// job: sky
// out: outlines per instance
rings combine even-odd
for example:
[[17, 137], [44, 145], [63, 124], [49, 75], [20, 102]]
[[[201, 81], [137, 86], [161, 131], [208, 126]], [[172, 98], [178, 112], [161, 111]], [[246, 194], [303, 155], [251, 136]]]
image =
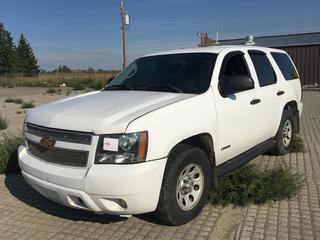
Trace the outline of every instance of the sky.
[[[243, 37], [250, 35], [258, 36], [265, 35], [293, 33], [320, 31], [320, 0], [299, 1], [295, 0], [240, 0], [229, 1], [199, 0], [125, 0], [125, 6], [131, 18], [131, 24], [126, 30], [126, 36], [128, 63], [136, 58], [152, 52], [181, 48], [196, 47], [199, 42], [196, 32], [208, 32], [210, 37], [215, 38], [216, 29], [218, 26], [220, 39]], [[64, 64], [72, 68], [86, 68], [90, 67], [106, 69], [121, 69], [122, 60], [121, 35], [120, 0], [0, 0], [0, 20], [12, 34], [16, 43], [22, 32], [33, 48], [41, 69], [50, 70]]]

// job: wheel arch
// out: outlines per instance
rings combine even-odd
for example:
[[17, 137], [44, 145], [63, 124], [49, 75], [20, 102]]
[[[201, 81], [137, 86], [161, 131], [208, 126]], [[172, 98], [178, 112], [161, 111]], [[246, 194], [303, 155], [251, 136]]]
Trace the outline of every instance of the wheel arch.
[[286, 103], [283, 109], [283, 111], [287, 110], [292, 111], [294, 122], [294, 131], [295, 133], [299, 133], [300, 129], [300, 120], [299, 115], [298, 104], [296, 100], [291, 100]]
[[214, 164], [215, 157], [214, 144], [213, 138], [210, 133], [200, 133], [198, 134], [197, 134], [182, 140], [175, 145], [173, 147], [170, 151], [168, 155], [169, 156], [176, 147], [177, 146], [180, 144], [186, 144], [195, 147], [197, 147], [204, 151], [208, 157], [209, 160], [211, 165]]

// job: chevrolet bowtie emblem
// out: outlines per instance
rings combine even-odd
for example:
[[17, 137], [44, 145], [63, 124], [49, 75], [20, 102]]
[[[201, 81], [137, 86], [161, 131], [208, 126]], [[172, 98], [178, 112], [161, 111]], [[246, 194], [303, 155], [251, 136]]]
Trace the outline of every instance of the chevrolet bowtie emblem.
[[44, 148], [49, 149], [51, 147], [53, 147], [56, 141], [55, 140], [48, 137], [43, 137], [40, 141], [40, 146]]

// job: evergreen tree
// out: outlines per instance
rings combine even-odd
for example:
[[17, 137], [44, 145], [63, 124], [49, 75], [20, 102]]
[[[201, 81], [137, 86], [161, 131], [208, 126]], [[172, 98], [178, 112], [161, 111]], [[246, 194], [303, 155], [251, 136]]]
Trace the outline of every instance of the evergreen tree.
[[15, 72], [17, 70], [16, 67], [16, 59], [14, 46], [13, 39], [11, 36], [10, 32], [6, 31], [4, 26], [1, 22], [0, 25], [0, 74], [9, 73]]
[[17, 68], [18, 72], [26, 73], [30, 74], [39, 73], [39, 67], [37, 64], [37, 59], [34, 54], [31, 45], [28, 43], [23, 34], [21, 34], [18, 43], [18, 47], [16, 48], [17, 64]]

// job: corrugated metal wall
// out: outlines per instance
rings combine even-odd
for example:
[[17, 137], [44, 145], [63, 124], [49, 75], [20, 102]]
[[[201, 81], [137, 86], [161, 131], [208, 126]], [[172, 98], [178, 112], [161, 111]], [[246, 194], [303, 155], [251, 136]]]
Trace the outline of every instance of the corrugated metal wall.
[[277, 47], [284, 50], [290, 55], [296, 66], [299, 72], [301, 79], [303, 85], [315, 84], [316, 83], [320, 84], [320, 45], [309, 45], [305, 46], [299, 46]]

